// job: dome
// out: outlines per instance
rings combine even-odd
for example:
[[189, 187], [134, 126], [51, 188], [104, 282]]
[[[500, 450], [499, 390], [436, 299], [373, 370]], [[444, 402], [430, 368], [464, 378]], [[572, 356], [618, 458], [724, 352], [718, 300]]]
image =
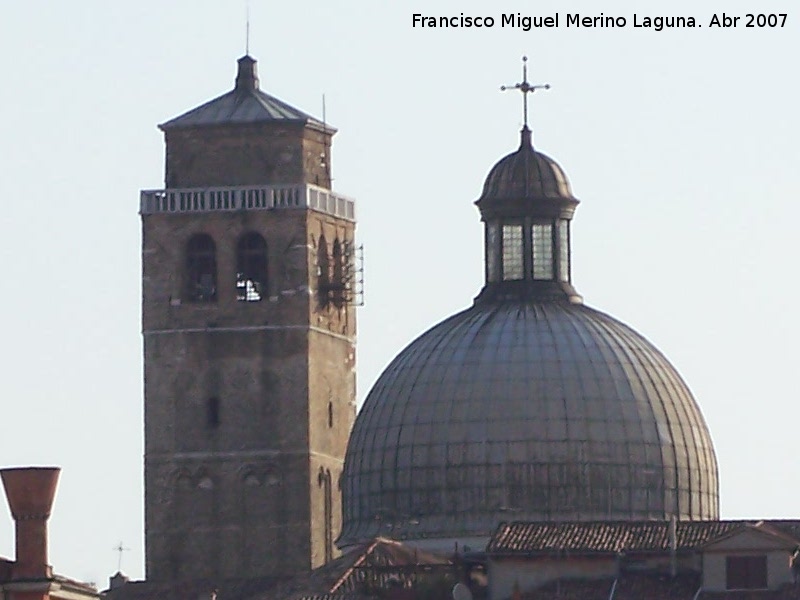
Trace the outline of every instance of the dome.
[[[572, 285], [572, 222], [578, 203], [559, 164], [532, 147], [525, 106], [520, 148], [498, 161], [488, 174], [478, 206], [484, 226], [485, 285], [471, 307], [435, 325], [400, 352], [375, 383], [357, 417], [346, 452], [342, 483], [343, 523], [339, 544], [345, 546], [383, 534], [452, 548], [452, 541], [480, 545], [502, 521], [588, 521], [705, 520], [718, 519], [718, 470], [711, 437], [698, 406], [678, 372], [652, 344], [628, 326], [586, 305]], [[525, 95], [544, 86], [530, 86], [523, 65], [523, 82], [513, 86]]]
[[626, 325], [599, 311], [567, 301], [538, 301], [534, 298], [525, 301], [481, 302], [431, 328], [402, 351], [378, 378], [357, 418], [347, 451], [343, 483], [344, 522], [340, 545], [347, 545], [382, 533], [404, 538], [451, 538], [489, 535], [501, 520], [625, 520], [668, 519], [701, 520], [718, 518], [717, 464], [710, 434], [691, 392], [674, 367], [650, 342]]
[[563, 170], [553, 159], [534, 149], [531, 143], [530, 129], [524, 128], [519, 149], [498, 161], [490, 171], [485, 181], [482, 195], [478, 202], [480, 206], [497, 201], [526, 199], [537, 200], [574, 199], [568, 180]]

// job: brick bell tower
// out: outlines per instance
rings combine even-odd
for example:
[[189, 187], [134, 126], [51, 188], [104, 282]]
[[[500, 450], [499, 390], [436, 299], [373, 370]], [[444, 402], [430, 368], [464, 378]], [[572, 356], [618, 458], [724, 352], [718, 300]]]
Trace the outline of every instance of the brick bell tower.
[[203, 578], [256, 577], [311, 569], [333, 558], [341, 523], [340, 473], [355, 412], [354, 201], [331, 191], [330, 150], [334, 129], [260, 90], [255, 59], [239, 58], [235, 89], [159, 126], [166, 138], [166, 189], [141, 192], [145, 419], [146, 569], [148, 580]]

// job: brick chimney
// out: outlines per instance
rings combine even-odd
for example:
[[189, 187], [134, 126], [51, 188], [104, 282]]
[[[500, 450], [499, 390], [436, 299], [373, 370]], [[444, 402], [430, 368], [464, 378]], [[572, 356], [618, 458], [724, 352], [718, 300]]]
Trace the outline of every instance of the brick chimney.
[[55, 495], [60, 469], [46, 467], [4, 468], [0, 472], [11, 512], [15, 522], [16, 544], [16, 555], [13, 573], [13, 580], [51, 578], [52, 569], [48, 562], [48, 544], [47, 525]]

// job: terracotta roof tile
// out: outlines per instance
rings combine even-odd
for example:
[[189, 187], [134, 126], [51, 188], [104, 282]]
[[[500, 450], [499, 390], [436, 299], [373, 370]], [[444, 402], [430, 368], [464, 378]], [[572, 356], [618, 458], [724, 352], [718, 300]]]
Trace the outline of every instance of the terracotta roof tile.
[[[670, 547], [670, 523], [665, 521], [620, 522], [523, 522], [501, 523], [493, 535], [487, 547], [487, 553], [496, 555], [513, 554], [591, 553], [645, 552], [667, 551]], [[681, 551], [694, 549], [737, 529], [755, 524], [743, 521], [695, 521], [691, 522], [677, 522], [676, 527], [676, 550]]]

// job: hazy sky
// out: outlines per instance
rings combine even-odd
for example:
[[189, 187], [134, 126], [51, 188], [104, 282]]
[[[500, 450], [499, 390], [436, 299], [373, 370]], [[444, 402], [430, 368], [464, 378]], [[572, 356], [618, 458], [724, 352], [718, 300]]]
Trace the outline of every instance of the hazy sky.
[[[531, 111], [535, 145], [562, 164], [581, 203], [573, 225], [574, 283], [588, 303], [629, 323], [658, 346], [686, 378], [706, 416], [720, 461], [722, 517], [799, 517], [797, 364], [795, 340], [800, 338], [796, 268], [800, 189], [800, 89], [796, 64], [800, 51], [800, 11], [793, 2], [648, 2], [643, 16], [694, 16], [703, 28], [657, 30], [633, 27], [634, 2], [339, 1], [272, 2], [251, 0], [251, 54], [258, 58], [262, 89], [318, 117], [325, 92], [328, 121], [339, 128], [333, 147], [334, 188], [357, 199], [358, 238], [366, 248], [366, 306], [359, 310], [358, 381], [360, 401], [389, 360], [419, 333], [470, 303], [483, 284], [481, 225], [473, 203], [492, 164], [518, 146], [521, 98], [498, 87], [520, 80], [520, 56], [529, 55], [531, 81], [551, 83], [551, 91], [535, 95]], [[112, 546], [124, 541], [123, 571], [143, 577], [142, 398], [139, 189], [163, 187], [163, 139], [156, 125], [230, 89], [244, 45], [245, 1], [0, 1], [0, 176], [3, 334], [0, 338], [2, 416], [0, 465], [57, 464], [64, 469], [51, 523], [51, 562], [59, 573], [104, 585], [118, 565]], [[413, 29], [412, 13], [435, 15], [490, 15], [499, 20], [492, 29]], [[525, 31], [499, 27], [501, 13], [560, 17], [560, 28]], [[625, 29], [566, 28], [567, 13], [596, 16], [599, 12], [628, 19]], [[745, 28], [746, 13], [788, 13], [784, 28]], [[0, 511], [0, 555], [14, 556], [11, 515]], [[737, 28], [708, 28], [712, 15], [742, 16]]]

